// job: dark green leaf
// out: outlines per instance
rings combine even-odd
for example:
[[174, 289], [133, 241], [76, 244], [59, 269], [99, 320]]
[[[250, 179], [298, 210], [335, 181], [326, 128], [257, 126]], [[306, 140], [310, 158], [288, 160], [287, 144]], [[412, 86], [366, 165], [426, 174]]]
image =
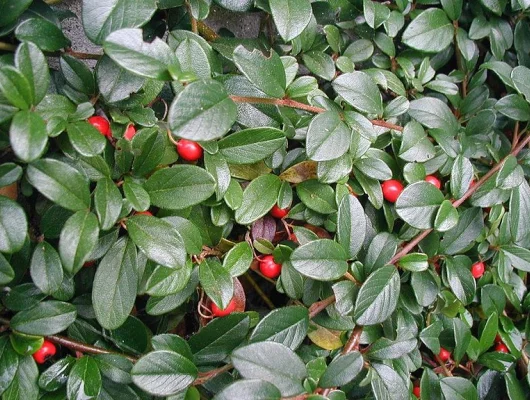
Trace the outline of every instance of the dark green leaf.
[[242, 399], [265, 400], [280, 400], [281, 394], [277, 387], [270, 383], [264, 380], [252, 379], [244, 379], [235, 382], [223, 388], [223, 390], [216, 394], [213, 400], [225, 400]]
[[165, 148], [165, 143], [164, 138], [157, 128], [147, 129], [137, 132], [132, 141], [132, 149], [135, 154], [134, 160], [132, 166], [133, 173], [138, 176], [143, 176], [155, 169], [161, 161], [163, 157]]
[[36, 286], [44, 293], [49, 295], [52, 294], [60, 288], [63, 280], [63, 269], [59, 255], [53, 246], [46, 242], [41, 242], [36, 246], [32, 257], [30, 269], [31, 276]]
[[419, 229], [428, 229], [433, 227], [436, 213], [439, 207], [444, 200], [444, 197], [440, 190], [433, 185], [427, 182], [421, 181], [408, 186], [403, 191], [396, 202], [396, 211], [403, 220], [412, 226]]
[[78, 211], [67, 220], [61, 231], [59, 243], [59, 252], [64, 269], [69, 273], [74, 274], [81, 269], [84, 263], [89, 260], [89, 257], [97, 242], [99, 234], [99, 227], [97, 218], [93, 213], [86, 211]]
[[28, 111], [20, 111], [14, 116], [9, 130], [11, 146], [17, 157], [26, 162], [30, 162], [39, 158], [43, 153], [46, 147], [48, 140], [45, 121], [36, 113]]
[[52, 301], [41, 302], [36, 306], [28, 310], [22, 311], [16, 314], [12, 319], [10, 324], [12, 328], [23, 333], [34, 335], [39, 335], [43, 336], [56, 334], [64, 330], [74, 322], [77, 314], [76, 307], [71, 304], [63, 302], [50, 300]]
[[26, 111], [33, 104], [34, 98], [30, 84], [26, 77], [18, 70], [10, 66], [5, 66], [0, 69], [0, 90], [7, 100], [15, 107]]
[[457, 226], [445, 233], [440, 243], [440, 251], [446, 254], [456, 254], [460, 252], [470, 245], [478, 236], [482, 231], [484, 224], [482, 217], [482, 209], [474, 207], [466, 210], [461, 214]]
[[291, 255], [291, 262], [294, 268], [303, 275], [321, 281], [329, 281], [337, 279], [346, 273], [348, 268], [347, 260], [348, 256], [345, 250], [337, 243], [328, 239], [320, 239], [308, 243], [297, 248]]
[[44, 18], [29, 18], [18, 25], [15, 31], [16, 37], [21, 41], [26, 41], [35, 43], [42, 51], [47, 51], [52, 52], [68, 46], [70, 42], [65, 36], [60, 28], [50, 21]]
[[21, 249], [25, 242], [28, 229], [28, 224], [26, 215], [22, 207], [16, 202], [4, 196], [0, 196], [0, 252], [7, 253], [15, 253]]
[[446, 377], [441, 380], [441, 388], [444, 395], [447, 398], [458, 400], [478, 400], [478, 396], [477, 391], [475, 387], [472, 382], [464, 378], [460, 377]]
[[242, 275], [249, 269], [253, 259], [253, 255], [252, 250], [248, 242], [244, 241], [237, 244], [227, 253], [223, 259], [223, 267], [229, 271], [232, 277], [236, 277]]
[[309, 158], [315, 161], [324, 161], [336, 159], [346, 153], [350, 145], [351, 137], [351, 130], [341, 120], [337, 112], [329, 111], [318, 115], [312, 119], [307, 132], [306, 143], [306, 151]]
[[234, 291], [233, 280], [230, 274], [216, 258], [206, 258], [199, 266], [199, 277], [201, 285], [206, 293], [219, 308], [225, 309], [233, 298]]
[[15, 54], [15, 65], [26, 78], [32, 88], [35, 105], [38, 104], [43, 99], [47, 92], [50, 82], [50, 78], [47, 61], [41, 50], [32, 42], [24, 42], [19, 45]]
[[452, 258], [450, 257], [446, 258], [446, 265], [447, 279], [452, 290], [456, 297], [465, 305], [470, 303], [474, 298], [476, 287], [476, 283], [471, 273], [471, 262], [469, 258], [464, 256], [459, 256]]
[[286, 141], [284, 133], [280, 130], [272, 128], [250, 128], [232, 134], [222, 139], [218, 142], [219, 152], [226, 160], [229, 164], [253, 164], [270, 156], [281, 147], [284, 146]]
[[101, 375], [97, 364], [95, 360], [89, 356], [84, 356], [76, 361], [69, 374], [67, 385], [67, 394], [69, 399], [91, 399], [97, 397], [101, 389], [102, 384]]
[[236, 210], [235, 215], [236, 222], [242, 225], [248, 225], [262, 217], [276, 204], [281, 185], [281, 181], [276, 175], [266, 174], [267, 175], [262, 175], [252, 181], [246, 188], [243, 193], [243, 198], [241, 206]]
[[403, 43], [417, 50], [434, 53], [442, 51], [450, 44], [453, 39], [453, 27], [445, 12], [436, 8], [431, 8], [424, 11], [412, 21], [404, 32], [402, 37]]
[[346, 385], [354, 379], [360, 373], [363, 368], [364, 364], [362, 355], [357, 350], [346, 354], [340, 355], [332, 361], [320, 379], [319, 386], [326, 388]]
[[337, 241], [346, 251], [350, 259], [351, 258], [355, 257], [363, 245], [366, 233], [366, 217], [362, 206], [356, 197], [350, 195], [343, 198], [339, 206], [337, 218]]
[[114, 225], [119, 217], [122, 206], [122, 197], [120, 192], [113, 181], [107, 178], [99, 179], [94, 192], [94, 204], [96, 213], [98, 217], [101, 229], [105, 231], [111, 229]]
[[447, 133], [452, 135], [456, 134], [458, 127], [458, 123], [455, 117], [446, 104], [437, 98], [429, 97], [425, 97], [417, 100], [411, 101], [409, 112], [410, 116], [415, 119], [423, 125], [429, 128], [438, 128], [443, 130]]
[[67, 126], [67, 131], [70, 141], [77, 152], [84, 156], [91, 157], [100, 154], [104, 149], [107, 142], [106, 137], [90, 124], [83, 121], [72, 123]]
[[274, 21], [280, 35], [286, 42], [291, 40], [299, 36], [309, 23], [312, 16], [312, 12], [311, 5], [309, 0], [269, 0], [269, 4]]
[[2, 394], [9, 386], [17, 373], [19, 361], [19, 357], [13, 348], [11, 344], [8, 336], [4, 335], [5, 336], [0, 337], [0, 394]]
[[369, 75], [364, 72], [357, 71], [355, 72], [340, 75], [333, 83], [333, 87], [338, 94], [349, 104], [363, 113], [381, 115], [383, 112], [383, 107], [381, 94], [376, 84]]

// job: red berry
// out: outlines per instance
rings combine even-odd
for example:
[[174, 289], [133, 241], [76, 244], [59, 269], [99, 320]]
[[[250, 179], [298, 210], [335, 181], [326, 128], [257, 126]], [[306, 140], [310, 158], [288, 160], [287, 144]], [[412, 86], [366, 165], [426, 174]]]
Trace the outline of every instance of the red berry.
[[93, 267], [91, 266], [95, 265], [96, 261], [94, 260], [90, 260], [86, 262], [85, 262], [83, 266], [84, 267]]
[[275, 262], [273, 255], [266, 255], [261, 259], [259, 266], [260, 272], [265, 276], [272, 279], [276, 278], [280, 275], [281, 271], [282, 265]]
[[495, 338], [495, 343], [502, 343], [502, 339], [500, 335], [498, 333]]
[[415, 397], [420, 398], [420, 388], [419, 386], [415, 386], [413, 389], [413, 393]]
[[181, 139], [177, 142], [176, 146], [178, 154], [186, 161], [196, 161], [201, 158], [203, 154], [203, 150], [198, 143], [185, 139]]
[[129, 141], [132, 140], [132, 139], [136, 133], [136, 129], [134, 125], [133, 124], [129, 124], [124, 134], [124, 138]]
[[51, 342], [45, 339], [42, 345], [39, 350], [36, 351], [33, 355], [33, 357], [38, 364], [43, 364], [49, 358], [56, 354], [56, 349], [55, 345]]
[[134, 215], [140, 215], [153, 216], [153, 214], [149, 211], [141, 211], [139, 212], [135, 212]]
[[425, 177], [425, 181], [430, 183], [434, 185], [437, 189], [440, 189], [441, 187], [441, 181], [436, 176], [432, 175], [429, 175]]
[[211, 308], [213, 315], [217, 317], [221, 317], [226, 316], [230, 314], [235, 310], [237, 305], [236, 300], [237, 299], [233, 298], [225, 309], [220, 309], [213, 301], [211, 304]]
[[439, 352], [438, 357], [444, 362], [448, 361], [451, 357], [451, 352], [441, 347]]
[[88, 122], [96, 128], [100, 133], [109, 138], [112, 136], [109, 121], [103, 117], [99, 116], [93, 116], [89, 118], [88, 117]]
[[394, 203], [398, 198], [402, 192], [404, 188], [403, 184], [399, 181], [394, 179], [383, 182], [381, 186], [382, 188], [384, 198], [388, 201]]
[[289, 212], [289, 208], [282, 209], [280, 208], [275, 204], [271, 210], [270, 209], [270, 214], [274, 217], [280, 219], [284, 218], [288, 213]]
[[507, 347], [504, 343], [497, 343], [494, 349], [496, 352], [509, 353], [509, 349]]
[[471, 268], [471, 272], [473, 277], [477, 279], [481, 277], [484, 273], [485, 267], [484, 263], [481, 261], [478, 262], [473, 264]]

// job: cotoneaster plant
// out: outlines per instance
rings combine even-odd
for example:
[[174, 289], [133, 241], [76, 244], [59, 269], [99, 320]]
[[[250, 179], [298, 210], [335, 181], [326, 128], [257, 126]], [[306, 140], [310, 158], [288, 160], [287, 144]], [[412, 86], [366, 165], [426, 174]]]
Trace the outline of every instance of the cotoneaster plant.
[[[84, 0], [80, 16], [55, 7], [57, 0], [19, 0], [0, 2], [0, 395], [6, 400], [105, 399], [247, 399], [294, 400], [393, 399], [530, 399], [528, 341], [530, 333], [528, 277], [530, 270], [530, 135], [530, 46], [528, 0], [434, 0], [379, 2], [367, 0], [138, 0]], [[61, 26], [66, 18], [78, 18], [88, 39], [100, 50], [92, 54], [80, 53]], [[237, 37], [227, 21], [252, 15], [260, 29], [256, 37]], [[214, 15], [221, 15], [223, 29], [212, 30]]]

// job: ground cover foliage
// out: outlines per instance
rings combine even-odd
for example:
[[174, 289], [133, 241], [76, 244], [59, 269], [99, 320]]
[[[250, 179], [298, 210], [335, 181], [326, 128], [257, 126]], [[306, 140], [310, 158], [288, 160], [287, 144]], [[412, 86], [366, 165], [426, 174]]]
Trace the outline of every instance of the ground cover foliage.
[[[0, 318], [0, 393], [3, 399], [272, 399], [527, 399], [530, 395], [528, 367], [530, 240], [530, 135], [530, 28], [526, 0], [317, 1], [303, 0], [84, 0], [81, 21], [87, 37], [102, 48], [102, 54], [85, 54], [71, 47], [60, 22], [76, 16], [42, 0], [0, 1]], [[235, 38], [227, 28], [215, 33], [205, 21], [214, 6], [233, 13], [260, 12], [261, 28], [258, 38]]]

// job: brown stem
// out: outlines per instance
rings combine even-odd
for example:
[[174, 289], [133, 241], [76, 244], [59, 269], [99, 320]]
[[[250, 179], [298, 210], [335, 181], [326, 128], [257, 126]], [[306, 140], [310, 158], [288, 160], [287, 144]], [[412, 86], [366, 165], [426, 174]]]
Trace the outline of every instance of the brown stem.
[[9, 43], [1, 42], [0, 43], [0, 51], [9, 51], [13, 52], [16, 51], [17, 47], [18, 46]]
[[225, 372], [229, 371], [233, 368], [233, 364], [228, 364], [224, 366], [213, 370], [208, 371], [208, 372], [201, 373], [200, 372], [198, 377], [193, 383], [194, 386], [198, 386], [203, 384], [207, 382], [209, 380]]
[[317, 315], [328, 306], [334, 303], [336, 299], [334, 295], [331, 296], [318, 302], [312, 304], [309, 309], [309, 318], [313, 318]]
[[276, 308], [274, 304], [270, 299], [263, 291], [259, 286], [255, 280], [251, 277], [249, 273], [247, 273], [243, 275], [244, 277], [250, 284], [256, 292], [263, 300], [272, 311]]
[[399, 131], [403, 131], [403, 127], [387, 122], [383, 120], [379, 120], [375, 119], [377, 120], [371, 120], [371, 123], [376, 126], [384, 127], [390, 129], [396, 130]]
[[438, 355], [434, 355], [434, 356], [436, 360], [440, 365], [442, 369], [445, 376], [447, 377], [451, 377], [453, 376], [451, 372], [447, 368], [445, 364], [446, 363], [442, 361]]
[[63, 53], [78, 59], [87, 60], [99, 60], [104, 55], [100, 54], [87, 53], [72, 51], [73, 50], [68, 50]]
[[217, 40], [219, 36], [216, 32], [203, 22], [201, 21], [197, 21], [197, 26], [199, 34], [205, 39], [210, 42]]
[[512, 146], [511, 150], [513, 150], [516, 146], [519, 140], [519, 121], [516, 121], [513, 134], [512, 141]]

